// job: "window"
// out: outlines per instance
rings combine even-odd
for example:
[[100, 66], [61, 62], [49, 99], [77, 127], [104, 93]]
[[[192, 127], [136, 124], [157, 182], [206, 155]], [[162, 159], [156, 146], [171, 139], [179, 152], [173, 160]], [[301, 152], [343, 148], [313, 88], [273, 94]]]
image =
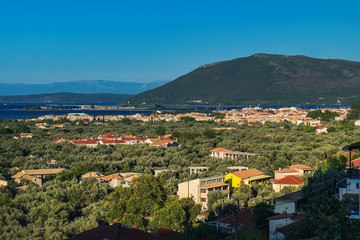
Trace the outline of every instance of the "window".
[[201, 202], [207, 202], [207, 198], [201, 198], [201, 200], [200, 198]]
[[358, 183], [356, 183], [356, 189], [359, 189], [360, 188], [360, 184]]
[[201, 193], [206, 193], [206, 189], [201, 189]]

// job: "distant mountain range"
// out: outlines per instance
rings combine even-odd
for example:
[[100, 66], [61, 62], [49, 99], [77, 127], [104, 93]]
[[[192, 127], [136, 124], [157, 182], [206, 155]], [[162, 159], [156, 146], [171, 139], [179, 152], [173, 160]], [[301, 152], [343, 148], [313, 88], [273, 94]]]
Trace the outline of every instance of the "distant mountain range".
[[337, 59], [318, 59], [300, 55], [294, 56], [262, 54], [254, 54], [252, 56], [204, 65], [191, 72], [155, 89], [143, 92], [127, 100], [134, 104], [206, 104], [239, 105], [253, 105], [257, 104], [268, 105], [311, 104], [334, 104], [339, 103], [348, 104], [360, 101], [360, 62], [356, 62]]
[[71, 93], [63, 92], [63, 93], [39, 94], [24, 95], [4, 96], [0, 96], [0, 103], [95, 103], [93, 104], [100, 103], [120, 103], [134, 95], [124, 94], [98, 93], [93, 94]]
[[42, 84], [22, 84], [0, 83], [0, 95], [22, 95], [33, 94], [56, 93], [61, 92], [84, 93], [103, 93], [126, 94], [137, 94], [141, 92], [149, 90], [160, 86], [164, 84], [169, 81], [157, 81], [148, 83], [128, 82], [113, 81], [101, 80], [85, 80], [83, 81], [61, 82], [48, 83]]

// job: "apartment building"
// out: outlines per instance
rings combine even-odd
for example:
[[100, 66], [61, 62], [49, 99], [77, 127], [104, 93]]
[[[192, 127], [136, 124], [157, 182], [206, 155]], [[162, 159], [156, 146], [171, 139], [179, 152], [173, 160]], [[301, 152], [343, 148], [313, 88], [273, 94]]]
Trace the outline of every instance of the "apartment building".
[[229, 197], [229, 185], [226, 183], [224, 183], [224, 175], [219, 176], [213, 176], [204, 178], [200, 178], [184, 182], [178, 184], [178, 190], [177, 195], [181, 198], [192, 197], [195, 202], [196, 203], [201, 205], [203, 210], [207, 209], [208, 199], [208, 193], [210, 192], [219, 190], [226, 194], [226, 197]]

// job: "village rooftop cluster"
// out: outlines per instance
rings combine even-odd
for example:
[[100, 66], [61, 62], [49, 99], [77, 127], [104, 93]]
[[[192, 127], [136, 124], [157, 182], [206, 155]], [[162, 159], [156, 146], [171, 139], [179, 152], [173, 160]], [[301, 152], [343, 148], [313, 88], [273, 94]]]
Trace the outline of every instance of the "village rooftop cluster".
[[[263, 124], [267, 122], [282, 122], [287, 121], [297, 125], [302, 124], [312, 126], [317, 126], [321, 125], [320, 120], [306, 117], [311, 110], [294, 107], [286, 107], [277, 109], [273, 108], [263, 109], [259, 107], [249, 108], [216, 111], [214, 110], [212, 114], [198, 112], [171, 114], [164, 111], [157, 110], [153, 114], [149, 115], [136, 114], [127, 116], [121, 115], [98, 115], [94, 116], [84, 113], [70, 113], [66, 115], [57, 115], [51, 114], [27, 120], [30, 121], [37, 121], [50, 120], [57, 121], [67, 119], [70, 121], [77, 121], [81, 120], [87, 122], [93, 121], [97, 122], [108, 121], [119, 121], [125, 118], [146, 122], [164, 121], [169, 122], [175, 122], [179, 121], [184, 117], [191, 117], [195, 119], [195, 121], [213, 121], [222, 123], [235, 124], [239, 125], [244, 124], [249, 124], [258, 122]], [[340, 121], [345, 119], [350, 110], [346, 108], [324, 108], [323, 111], [328, 110], [331, 112], [336, 112], [340, 115], [334, 119]]]

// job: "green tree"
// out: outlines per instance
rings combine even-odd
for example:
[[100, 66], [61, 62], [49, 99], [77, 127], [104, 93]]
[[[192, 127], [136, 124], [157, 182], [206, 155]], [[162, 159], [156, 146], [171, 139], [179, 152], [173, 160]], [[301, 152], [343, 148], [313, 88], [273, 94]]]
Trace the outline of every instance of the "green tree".
[[349, 218], [350, 212], [346, 208], [345, 204], [340, 201], [336, 198], [332, 196], [328, 196], [323, 194], [321, 194], [316, 197], [310, 199], [305, 209], [310, 213], [309, 220], [310, 228], [315, 234], [320, 239], [358, 239], [358, 234], [360, 229], [358, 225], [358, 221], [354, 221]]
[[216, 134], [215, 130], [211, 129], [207, 129], [203, 131], [203, 134], [206, 138], [211, 139], [216, 138]]
[[184, 122], [195, 122], [196, 121], [194, 117], [186, 116], [182, 117], [179, 119]]
[[261, 230], [263, 232], [267, 232], [268, 227], [267, 224], [268, 223], [267, 218], [271, 217], [271, 216], [275, 215], [274, 210], [274, 206], [269, 203], [271, 202], [266, 201], [258, 204], [254, 207], [253, 216], [253, 220], [255, 225], [257, 229]]
[[13, 130], [9, 128], [0, 128], [0, 134], [13, 134]]
[[22, 125], [17, 126], [16, 131], [18, 133], [30, 133], [30, 128], [26, 125], [22, 124]]
[[127, 125], [130, 125], [131, 124], [131, 120], [128, 118], [124, 118], [120, 120], [120, 123]]

